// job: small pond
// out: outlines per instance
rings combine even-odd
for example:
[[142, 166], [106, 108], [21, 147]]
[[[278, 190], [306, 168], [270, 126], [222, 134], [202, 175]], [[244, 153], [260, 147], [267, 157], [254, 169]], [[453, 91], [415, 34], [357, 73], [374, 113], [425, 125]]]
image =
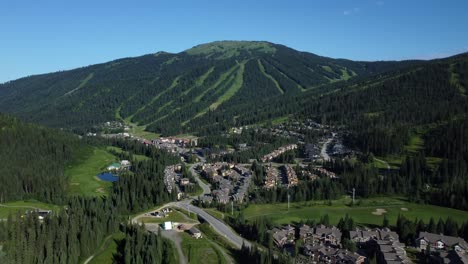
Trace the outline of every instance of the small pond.
[[98, 178], [104, 181], [110, 182], [114, 182], [118, 181], [119, 177], [108, 172], [103, 172], [105, 173], [98, 174]]

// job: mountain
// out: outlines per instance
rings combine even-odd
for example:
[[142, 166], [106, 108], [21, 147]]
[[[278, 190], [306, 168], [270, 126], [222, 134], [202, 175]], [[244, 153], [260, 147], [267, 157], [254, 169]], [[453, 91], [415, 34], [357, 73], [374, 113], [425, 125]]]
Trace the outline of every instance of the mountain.
[[[244, 105], [237, 106], [247, 112], [237, 118], [243, 122], [239, 125], [255, 124], [271, 117], [285, 117], [292, 116], [302, 118], [313, 118], [320, 122], [346, 128], [351, 133], [350, 142], [367, 154], [371, 152], [378, 155], [398, 154], [406, 148], [433, 148], [434, 144], [428, 144], [424, 145], [424, 141], [430, 142], [439, 141], [434, 135], [448, 134], [440, 132], [453, 126], [463, 134], [463, 128], [468, 121], [468, 99], [467, 95], [468, 79], [468, 52], [448, 58], [423, 62], [404, 68], [364, 78], [327, 86], [327, 90], [320, 94], [308, 91], [298, 96], [280, 99], [276, 98], [266, 101], [260, 101], [255, 108]], [[464, 144], [464, 136], [452, 136], [451, 140]], [[215, 113], [211, 120], [203, 120], [206, 124], [222, 117], [220, 113]], [[454, 148], [449, 147], [441, 157], [453, 152]], [[411, 144], [411, 140], [422, 142], [417, 144]], [[438, 151], [432, 152], [444, 153], [441, 146]]]
[[67, 180], [64, 176], [64, 172], [66, 165], [83, 153], [88, 150], [85, 143], [79, 140], [78, 136], [49, 128], [42, 127], [37, 125], [24, 123], [15, 118], [6, 115], [0, 114], [0, 159], [5, 163], [0, 168], [0, 201], [6, 201], [28, 199], [38, 199], [49, 202], [53, 201], [57, 202], [61, 200], [65, 194], [65, 188], [67, 185]]
[[203, 124], [203, 120], [215, 113], [223, 112], [225, 117], [217, 123], [237, 121], [237, 116], [244, 114], [238, 105], [256, 105], [260, 101], [315, 95], [327, 92], [330, 85], [347, 82], [348, 80], [359, 79], [408, 66], [415, 62], [359, 62], [341, 59], [333, 59], [295, 50], [288, 47], [267, 42], [233, 41], [221, 41], [196, 46], [183, 52], [175, 54], [160, 52], [139, 57], [122, 59], [72, 70], [28, 77], [5, 83], [0, 86], [0, 111], [14, 114], [26, 120], [55, 127], [74, 128], [87, 128], [112, 120], [124, 120], [127, 124], [139, 125], [148, 130], [165, 134], [174, 134], [199, 131], [208, 124]]

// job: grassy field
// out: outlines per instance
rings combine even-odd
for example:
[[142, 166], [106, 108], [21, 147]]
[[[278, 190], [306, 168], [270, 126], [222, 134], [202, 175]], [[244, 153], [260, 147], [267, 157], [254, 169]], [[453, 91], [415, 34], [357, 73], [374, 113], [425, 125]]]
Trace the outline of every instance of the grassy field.
[[141, 218], [141, 221], [145, 223], [163, 223], [167, 221], [169, 221], [179, 223], [197, 223], [197, 221], [176, 210], [171, 211], [168, 216], [163, 218], [149, 217], [145, 217]]
[[182, 243], [182, 248], [183, 252], [187, 259], [189, 263], [194, 264], [212, 264], [227, 263], [225, 258], [223, 254], [219, 248], [211, 241], [208, 238], [204, 237], [198, 239], [192, 238], [189, 234], [185, 233], [181, 233]]
[[309, 219], [319, 219], [327, 213], [332, 224], [337, 224], [340, 218], [347, 214], [353, 218], [357, 223], [364, 225], [381, 225], [384, 217], [383, 214], [377, 214], [377, 209], [385, 209], [387, 217], [392, 225], [394, 225], [399, 214], [401, 214], [411, 219], [422, 219], [427, 222], [433, 216], [437, 221], [439, 217], [445, 218], [450, 216], [455, 220], [460, 222], [468, 220], [468, 212], [436, 206], [411, 203], [399, 198], [376, 198], [361, 200], [359, 206], [350, 207], [350, 198], [332, 201], [332, 205], [327, 205], [327, 202], [314, 202], [292, 203], [288, 212], [287, 204], [273, 204], [249, 205], [244, 211], [246, 219], [252, 219], [256, 217], [265, 216], [271, 218], [276, 224], [283, 224], [296, 222]]
[[211, 208], [206, 208], [202, 210], [206, 211], [209, 214], [220, 220], [223, 220], [225, 216], [225, 215], [229, 215], [230, 214], [226, 214], [219, 211], [215, 209]]
[[257, 60], [259, 68], [263, 75], [265, 76], [273, 82], [278, 90], [281, 94], [284, 94], [284, 90], [281, 87], [276, 79], [272, 76], [266, 72], [264, 67], [260, 60], [259, 59]]
[[116, 161], [116, 157], [104, 149], [100, 148], [93, 148], [88, 155], [84, 156], [67, 167], [64, 174], [69, 178], [69, 182], [68, 193], [72, 195], [99, 196], [107, 193], [108, 189], [112, 184], [109, 182], [102, 181], [97, 178], [97, 174], [103, 172], [107, 166]]
[[99, 248], [99, 249], [95, 256], [89, 263], [90, 264], [112, 264], [113, 262], [113, 256], [117, 251], [117, 242], [125, 237], [125, 233], [120, 232], [119, 233], [113, 234], [110, 239], [107, 240], [103, 242]]
[[[106, 146], [106, 150], [111, 151], [111, 150], [116, 152], [119, 153], [125, 152], [126, 154], [130, 154], [126, 151], [124, 151], [120, 148], [112, 146], [108, 146], [107, 148]], [[138, 160], [136, 161], [141, 161], [150, 160], [150, 158], [143, 155], [141, 155], [133, 154], [134, 159]]]
[[13, 215], [19, 212], [23, 213], [29, 210], [34, 209], [38, 209], [49, 210], [58, 211], [60, 208], [60, 206], [44, 203], [32, 200], [28, 201], [21, 201], [9, 202], [0, 204], [0, 219], [2, 219], [7, 218], [9, 214]]
[[146, 126], [144, 125], [139, 125], [135, 123], [130, 122], [128, 119], [125, 119], [125, 124], [129, 126], [130, 128], [129, 134], [133, 135], [134, 136], [143, 138], [149, 140], [160, 137], [160, 134], [155, 133], [144, 130], [146, 129]]
[[410, 137], [410, 139], [409, 144], [404, 147], [404, 150], [411, 153], [416, 153], [423, 149], [424, 147], [424, 141], [421, 134], [415, 134]]

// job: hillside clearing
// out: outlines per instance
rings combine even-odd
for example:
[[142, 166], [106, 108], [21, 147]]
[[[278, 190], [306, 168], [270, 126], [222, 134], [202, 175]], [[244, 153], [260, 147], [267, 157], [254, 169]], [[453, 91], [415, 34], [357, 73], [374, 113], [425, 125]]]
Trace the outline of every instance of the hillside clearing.
[[316, 201], [296, 203], [292, 203], [289, 210], [286, 203], [274, 204], [252, 204], [243, 211], [246, 219], [251, 219], [264, 216], [270, 218], [277, 224], [285, 224], [303, 221], [309, 219], [319, 219], [327, 213], [332, 224], [337, 224], [340, 218], [347, 214], [353, 218], [357, 223], [364, 225], [381, 225], [383, 221], [384, 215], [386, 215], [391, 224], [395, 224], [399, 213], [411, 219], [421, 219], [428, 222], [432, 216], [437, 221], [439, 217], [444, 218], [450, 217], [459, 222], [465, 221], [468, 217], [468, 212], [454, 209], [430, 205], [410, 203], [403, 199], [399, 198], [384, 198], [377, 198], [359, 200], [360, 206], [349, 207], [350, 199], [333, 200], [331, 206], [327, 205], [328, 201]]
[[96, 196], [103, 195], [102, 190], [106, 195], [111, 184], [110, 182], [101, 181], [97, 178], [97, 174], [103, 172], [107, 166], [113, 162], [117, 161], [117, 158], [106, 150], [101, 148], [93, 148], [90, 153], [67, 167], [65, 171], [65, 176], [69, 178], [68, 194], [73, 195]]

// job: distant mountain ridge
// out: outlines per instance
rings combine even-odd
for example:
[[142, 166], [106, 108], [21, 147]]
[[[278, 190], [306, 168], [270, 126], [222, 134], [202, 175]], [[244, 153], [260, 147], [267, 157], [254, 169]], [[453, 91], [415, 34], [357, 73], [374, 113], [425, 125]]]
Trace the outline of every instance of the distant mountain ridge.
[[286, 98], [302, 94], [313, 94], [326, 92], [328, 86], [374, 75], [408, 66], [414, 62], [358, 62], [349, 60], [328, 58], [305, 52], [300, 52], [285, 46], [261, 41], [219, 41], [196, 46], [183, 52], [175, 54], [160, 52], [133, 58], [126, 58], [67, 71], [39, 75], [23, 78], [0, 85], [0, 111], [14, 114], [28, 121], [36, 122], [51, 126], [68, 128], [89, 127], [110, 120], [122, 120], [128, 123], [141, 125], [149, 130], [166, 134], [174, 134], [200, 130], [200, 120], [216, 111], [232, 112], [231, 121], [239, 114], [232, 111], [238, 104], [254, 104], [259, 101], [271, 98]]

